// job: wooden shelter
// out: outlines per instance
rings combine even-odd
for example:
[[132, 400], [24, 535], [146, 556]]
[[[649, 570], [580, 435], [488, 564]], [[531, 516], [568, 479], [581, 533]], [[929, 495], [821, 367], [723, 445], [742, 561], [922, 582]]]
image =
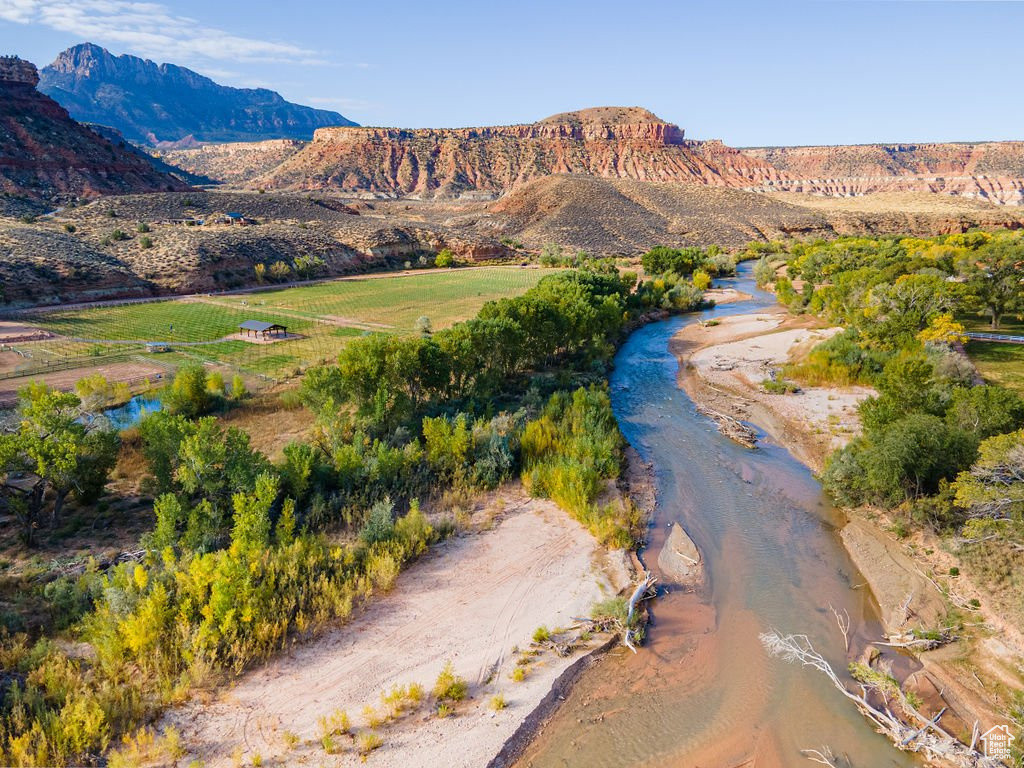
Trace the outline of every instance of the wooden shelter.
[[239, 332], [248, 336], [252, 335], [261, 336], [265, 339], [269, 336], [278, 337], [283, 336], [287, 337], [287, 330], [286, 326], [274, 323], [254, 320], [246, 320], [239, 325]]

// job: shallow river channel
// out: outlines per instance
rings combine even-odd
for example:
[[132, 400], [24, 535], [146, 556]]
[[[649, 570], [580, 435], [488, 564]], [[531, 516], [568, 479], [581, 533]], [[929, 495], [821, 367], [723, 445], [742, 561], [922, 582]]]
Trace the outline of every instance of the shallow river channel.
[[626, 438], [655, 469], [658, 503], [643, 560], [657, 575], [657, 557], [672, 523], [680, 522], [703, 554], [709, 583], [700, 595], [670, 588], [653, 605], [647, 640], [637, 656], [620, 647], [585, 675], [520, 761], [519, 766], [553, 767], [687, 766], [713, 768], [813, 765], [798, 750], [828, 746], [838, 755], [847, 755], [856, 768], [882, 768], [917, 765], [913, 758], [893, 748], [820, 673], [768, 657], [757, 636], [771, 627], [786, 633], [805, 633], [838, 671], [847, 665], [844, 643], [829, 607], [850, 612], [854, 647], [882, 638], [873, 597], [844, 551], [837, 534], [844, 517], [830, 505], [814, 476], [782, 447], [765, 438], [753, 452], [721, 436], [677, 385], [678, 365], [667, 345], [681, 326], [713, 317], [757, 311], [773, 304], [773, 297], [755, 289], [747, 263], [737, 279], [720, 282], [751, 294], [754, 299], [649, 325], [635, 332], [618, 352], [611, 381], [613, 407]]

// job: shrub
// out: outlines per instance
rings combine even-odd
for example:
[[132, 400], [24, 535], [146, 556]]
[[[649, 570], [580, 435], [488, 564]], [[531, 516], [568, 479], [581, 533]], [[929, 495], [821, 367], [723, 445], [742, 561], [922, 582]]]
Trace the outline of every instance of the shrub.
[[359, 534], [361, 540], [368, 545], [389, 540], [394, 537], [395, 531], [393, 516], [393, 505], [389, 499], [384, 499], [371, 507], [368, 517]]
[[449, 701], [456, 702], [464, 699], [468, 691], [468, 685], [465, 679], [455, 674], [451, 661], [448, 661], [440, 672], [433, 689], [434, 697], [440, 701]]
[[68, 233], [74, 233], [77, 231], [77, 227], [73, 224], [69, 223], [65, 223], [63, 226], [64, 231]]
[[435, 266], [441, 268], [445, 268], [453, 266], [454, 262], [454, 254], [448, 249], [444, 249], [439, 252], [435, 258]]
[[489, 708], [493, 711], [497, 712], [505, 709], [507, 705], [504, 695], [500, 693], [492, 697], [489, 702]]
[[147, 223], [143, 222], [138, 224], [137, 229], [137, 233], [147, 233], [151, 231], [150, 227]]
[[141, 249], [149, 249], [153, 247], [153, 242], [151, 238], [147, 236], [143, 236], [139, 238], [139, 245]]
[[538, 644], [546, 642], [551, 639], [551, 633], [547, 626], [541, 625], [534, 631], [532, 636], [533, 642]]
[[796, 393], [800, 392], [800, 387], [794, 383], [789, 381], [783, 380], [766, 379], [761, 382], [762, 389], [767, 393], [772, 394], [778, 394], [782, 395]]
[[360, 754], [364, 756], [381, 747], [383, 743], [382, 737], [374, 732], [364, 731], [359, 734], [356, 740], [356, 745]]
[[527, 671], [525, 666], [518, 666], [511, 672], [510, 678], [515, 682], [520, 682], [524, 681], [527, 675]]

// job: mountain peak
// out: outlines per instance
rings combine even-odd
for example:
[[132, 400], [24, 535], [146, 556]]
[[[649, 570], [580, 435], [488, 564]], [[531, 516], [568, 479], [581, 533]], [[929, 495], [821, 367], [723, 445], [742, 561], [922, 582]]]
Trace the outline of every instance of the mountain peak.
[[265, 89], [235, 88], [218, 84], [211, 79], [181, 66], [155, 62], [127, 54], [115, 55], [95, 44], [86, 42], [68, 48], [40, 73], [40, 89], [63, 105], [77, 120], [114, 127], [130, 140], [143, 143], [177, 142], [191, 135], [198, 142], [247, 141], [276, 138], [309, 139], [318, 127], [356, 125], [339, 113], [289, 103], [278, 93]]

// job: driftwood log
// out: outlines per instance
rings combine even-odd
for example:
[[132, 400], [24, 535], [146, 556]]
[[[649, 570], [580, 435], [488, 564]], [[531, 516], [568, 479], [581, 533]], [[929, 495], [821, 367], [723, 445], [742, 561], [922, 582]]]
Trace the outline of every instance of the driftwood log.
[[725, 436], [742, 445], [749, 448], [756, 448], [757, 435], [754, 430], [733, 417], [703, 405], [697, 404], [696, 408], [698, 412], [712, 419], [715, 423], [719, 432]]
[[643, 599], [654, 586], [656, 579], [650, 572], [644, 571], [644, 577], [634, 590], [627, 604], [627, 614], [624, 631], [623, 640], [623, 644], [636, 654], [637, 650], [633, 640], [633, 635], [634, 631], [632, 625], [638, 603]]

